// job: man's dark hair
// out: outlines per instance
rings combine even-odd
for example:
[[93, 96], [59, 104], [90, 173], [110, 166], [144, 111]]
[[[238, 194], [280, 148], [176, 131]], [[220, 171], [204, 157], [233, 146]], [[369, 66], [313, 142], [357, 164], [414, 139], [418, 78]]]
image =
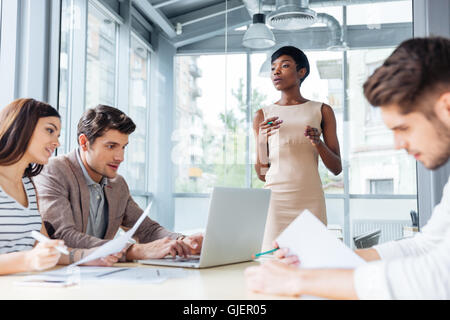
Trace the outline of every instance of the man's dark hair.
[[271, 57], [271, 63], [272, 63], [281, 56], [283, 55], [287, 55], [291, 57], [295, 62], [297, 66], [296, 67], [297, 72], [303, 68], [306, 68], [306, 72], [305, 75], [301, 81], [301, 83], [306, 79], [310, 72], [310, 67], [308, 59], [302, 50], [292, 46], [285, 46], [280, 48], [273, 53]]
[[92, 109], [88, 109], [83, 115], [78, 124], [78, 130], [77, 134], [78, 138], [82, 134], [86, 135], [87, 139], [91, 144], [94, 143], [97, 138], [105, 134], [106, 131], [111, 130], [117, 130], [122, 133], [128, 135], [134, 132], [136, 126], [132, 119], [120, 110], [116, 108], [104, 105], [99, 105]]
[[403, 115], [418, 110], [429, 117], [435, 113], [431, 111], [432, 106], [431, 102], [444, 92], [450, 91], [450, 39], [441, 37], [431, 37], [429, 38], [416, 38], [404, 41], [373, 74], [368, 79], [363, 86], [365, 95], [370, 104], [374, 106], [382, 106], [394, 104], [399, 106]]

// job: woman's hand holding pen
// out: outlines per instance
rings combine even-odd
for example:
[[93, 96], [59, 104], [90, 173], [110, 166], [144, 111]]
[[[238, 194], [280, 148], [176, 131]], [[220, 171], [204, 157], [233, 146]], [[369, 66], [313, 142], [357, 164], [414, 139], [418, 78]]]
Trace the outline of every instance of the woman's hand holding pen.
[[268, 261], [258, 266], [248, 267], [245, 272], [246, 287], [254, 292], [260, 293], [282, 295], [299, 297], [302, 291], [302, 270], [291, 265], [287, 265], [276, 260], [272, 261]]
[[52, 267], [57, 264], [61, 254], [56, 248], [58, 246], [63, 246], [64, 242], [61, 240], [50, 240], [47, 242], [40, 242], [31, 250], [25, 252], [25, 263], [27, 271], [41, 271]]
[[278, 119], [280, 118], [275, 116], [264, 120], [264, 121], [259, 124], [260, 133], [263, 133], [267, 138], [273, 134], [274, 134], [275, 130], [280, 128], [280, 126], [283, 121]]
[[298, 267], [300, 263], [298, 257], [293, 255], [287, 257], [289, 249], [285, 248], [279, 248], [279, 244], [275, 241], [273, 242], [274, 254], [277, 260], [268, 261], [258, 266], [250, 267], [245, 270], [246, 285], [251, 291], [269, 294], [274, 294], [292, 296], [299, 296], [302, 290], [301, 271]]

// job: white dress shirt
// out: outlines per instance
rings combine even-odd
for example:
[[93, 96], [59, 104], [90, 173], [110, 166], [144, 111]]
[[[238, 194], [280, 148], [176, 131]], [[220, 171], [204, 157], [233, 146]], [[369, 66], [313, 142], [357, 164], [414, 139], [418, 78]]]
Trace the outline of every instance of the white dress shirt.
[[450, 178], [444, 188], [441, 202], [434, 208], [431, 218], [418, 234], [411, 238], [385, 243], [374, 247], [379, 254], [382, 260], [369, 263], [356, 269], [354, 275], [355, 290], [360, 299], [450, 299]]

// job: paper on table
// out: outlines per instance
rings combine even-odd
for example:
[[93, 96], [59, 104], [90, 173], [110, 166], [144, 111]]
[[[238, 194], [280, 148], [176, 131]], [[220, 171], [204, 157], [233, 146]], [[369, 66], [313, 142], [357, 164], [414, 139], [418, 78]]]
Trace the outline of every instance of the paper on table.
[[77, 285], [82, 282], [85, 283], [93, 282], [98, 283], [126, 283], [145, 284], [160, 283], [171, 278], [182, 278], [190, 275], [197, 270], [193, 271], [180, 268], [160, 269], [144, 267], [99, 267], [83, 266], [69, 269], [65, 268], [50, 271], [39, 274], [26, 277], [20, 281], [14, 283], [17, 285], [26, 286], [60, 286]]
[[342, 242], [329, 233], [325, 225], [321, 222], [309, 211], [305, 210], [302, 214], [293, 221], [282, 233], [276, 240], [280, 248], [289, 248], [290, 254], [294, 254], [298, 256], [301, 268], [354, 268], [366, 263], [363, 259], [356, 254]]
[[138, 228], [150, 212], [151, 207], [152, 205], [152, 201], [132, 228], [120, 236], [110, 241], [99, 247], [93, 252], [89, 255], [75, 263], [72, 264], [68, 267], [72, 267], [100, 258], [105, 257], [109, 255], [117, 253], [123, 250], [127, 245]]

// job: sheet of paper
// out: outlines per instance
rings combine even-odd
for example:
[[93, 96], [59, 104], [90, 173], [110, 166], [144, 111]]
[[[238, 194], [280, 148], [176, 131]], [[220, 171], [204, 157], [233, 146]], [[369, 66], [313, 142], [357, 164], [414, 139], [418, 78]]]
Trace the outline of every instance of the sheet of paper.
[[298, 256], [300, 261], [301, 268], [354, 268], [366, 263], [365, 261], [356, 254], [342, 242], [329, 233], [325, 225], [318, 220], [310, 211], [306, 210], [293, 221], [282, 233], [277, 239], [278, 244], [281, 248], [285, 247], [290, 249], [290, 254], [294, 254]]
[[127, 245], [132, 238], [134, 234], [145, 218], [149, 215], [152, 203], [146, 208], [146, 209], [132, 228], [120, 236], [110, 241], [99, 247], [93, 252], [87, 256], [75, 263], [69, 266], [72, 267], [113, 254], [117, 253], [123, 250]]
[[89, 282], [104, 283], [130, 283], [139, 284], [160, 283], [171, 278], [182, 278], [191, 274], [190, 271], [180, 268], [160, 269], [144, 267], [102, 267], [80, 266], [82, 267], [63, 268], [56, 270], [46, 272], [36, 275], [32, 275], [25, 278], [16, 285], [40, 285], [44, 286], [60, 284], [77, 284]]

